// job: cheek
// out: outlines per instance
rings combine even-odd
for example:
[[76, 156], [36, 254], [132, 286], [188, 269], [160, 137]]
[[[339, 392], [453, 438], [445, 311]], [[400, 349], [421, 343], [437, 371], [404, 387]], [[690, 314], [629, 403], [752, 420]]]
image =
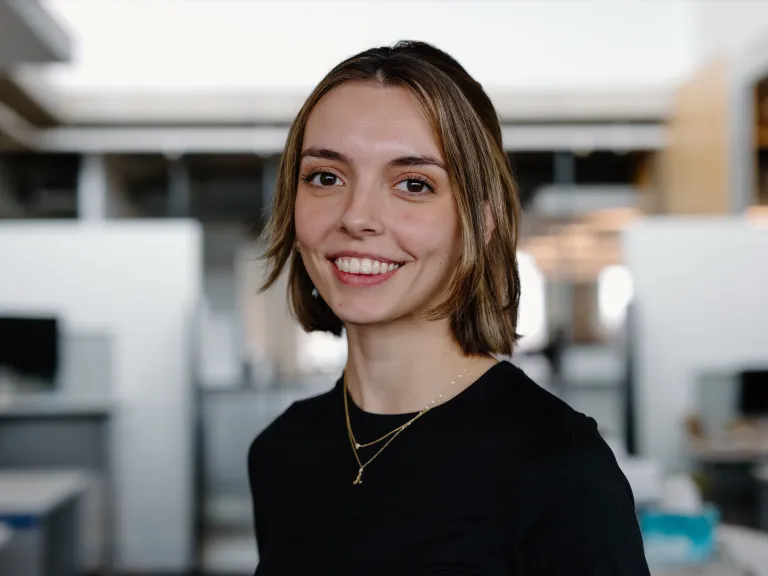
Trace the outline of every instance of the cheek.
[[295, 226], [297, 239], [303, 244], [307, 246], [311, 246], [325, 236], [335, 225], [335, 217], [327, 208], [324, 204], [317, 199], [307, 195], [302, 195], [300, 191], [296, 200], [294, 210]]
[[393, 224], [401, 241], [406, 249], [418, 258], [434, 257], [440, 262], [453, 260], [453, 256], [460, 250], [460, 237], [457, 217], [447, 210], [446, 212], [433, 212], [422, 214], [412, 212], [400, 215]]

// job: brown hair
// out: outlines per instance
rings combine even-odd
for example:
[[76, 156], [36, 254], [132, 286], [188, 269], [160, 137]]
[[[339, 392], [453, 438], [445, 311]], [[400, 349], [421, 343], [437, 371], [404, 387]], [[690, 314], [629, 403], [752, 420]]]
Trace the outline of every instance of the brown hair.
[[[516, 330], [520, 291], [519, 275], [516, 257], [520, 212], [517, 188], [502, 143], [500, 123], [492, 103], [480, 85], [448, 54], [426, 43], [402, 41], [391, 47], [374, 48], [347, 59], [332, 69], [309, 96], [291, 126], [279, 165], [272, 212], [263, 236], [268, 245], [264, 254], [269, 272], [261, 290], [265, 290], [275, 283], [290, 259], [288, 294], [293, 313], [306, 331], [321, 330], [341, 335], [343, 324], [322, 299], [312, 297], [313, 285], [300, 256], [295, 249], [294, 205], [297, 191], [302, 142], [309, 115], [320, 99], [335, 87], [347, 82], [372, 82], [406, 89], [419, 101], [443, 151], [460, 219], [463, 250], [448, 297], [426, 316], [432, 320], [450, 317], [454, 334], [465, 353], [511, 354], [518, 338]], [[487, 205], [496, 227], [487, 243], [485, 215]]]

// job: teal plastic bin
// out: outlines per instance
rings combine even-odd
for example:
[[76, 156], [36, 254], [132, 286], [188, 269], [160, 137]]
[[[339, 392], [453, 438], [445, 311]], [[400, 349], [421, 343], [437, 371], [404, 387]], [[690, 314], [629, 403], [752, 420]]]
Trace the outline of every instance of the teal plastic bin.
[[652, 508], [643, 510], [639, 514], [639, 521], [644, 543], [647, 561], [651, 567], [656, 568], [702, 563], [712, 558], [717, 550], [717, 529], [720, 519], [719, 511], [713, 506], [707, 504], [700, 514], [685, 515]]

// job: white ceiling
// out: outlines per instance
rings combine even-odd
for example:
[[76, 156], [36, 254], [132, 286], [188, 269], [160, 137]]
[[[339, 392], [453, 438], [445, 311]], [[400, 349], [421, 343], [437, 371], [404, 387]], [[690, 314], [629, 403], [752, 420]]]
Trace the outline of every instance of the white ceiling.
[[352, 53], [376, 45], [389, 44], [401, 38], [417, 38], [433, 42], [455, 55], [485, 86], [497, 88], [536, 88], [583, 87], [619, 88], [656, 86], [678, 80], [691, 66], [693, 54], [693, 24], [691, 0], [409, 0], [331, 1], [301, 0], [43, 0], [43, 4], [71, 31], [75, 55], [72, 64], [52, 67], [45, 74], [52, 84], [67, 91], [208, 91], [215, 87], [227, 90], [288, 90], [313, 86], [331, 66]]
[[633, 105], [642, 117], [644, 104], [656, 115], [660, 103], [696, 63], [691, 0], [196, 0], [40, 0], [71, 35], [74, 56], [70, 63], [23, 67], [17, 71], [17, 79], [66, 122], [153, 122], [159, 119], [225, 121], [234, 117], [248, 121], [280, 121], [289, 118], [314, 84], [338, 61], [360, 50], [405, 38], [426, 39], [451, 53], [492, 93], [502, 109], [509, 99], [513, 110], [544, 105], [552, 114], [602, 100], [610, 108]]

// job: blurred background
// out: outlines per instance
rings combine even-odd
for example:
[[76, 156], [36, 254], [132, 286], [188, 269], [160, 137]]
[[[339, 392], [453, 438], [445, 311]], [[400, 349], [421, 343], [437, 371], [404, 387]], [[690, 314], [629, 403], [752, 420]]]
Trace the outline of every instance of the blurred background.
[[313, 1], [284, 0], [0, 0], [0, 575], [5, 576], [108, 574], [250, 574], [257, 564], [246, 469], [246, 452], [252, 439], [292, 401], [330, 388], [345, 362], [345, 342], [324, 334], [305, 334], [287, 312], [284, 283], [259, 296], [256, 291], [263, 272], [257, 238], [269, 209], [277, 163], [290, 121], [311, 89], [335, 63], [360, 50], [405, 39], [430, 41], [455, 56], [488, 90], [502, 119], [504, 142], [520, 185], [525, 212], [520, 257], [523, 290], [519, 327], [524, 336], [514, 360], [542, 385], [597, 421], [634, 489], [649, 558], [658, 567], [695, 561], [717, 574], [768, 574], [768, 8], [765, 0], [390, 0]]

